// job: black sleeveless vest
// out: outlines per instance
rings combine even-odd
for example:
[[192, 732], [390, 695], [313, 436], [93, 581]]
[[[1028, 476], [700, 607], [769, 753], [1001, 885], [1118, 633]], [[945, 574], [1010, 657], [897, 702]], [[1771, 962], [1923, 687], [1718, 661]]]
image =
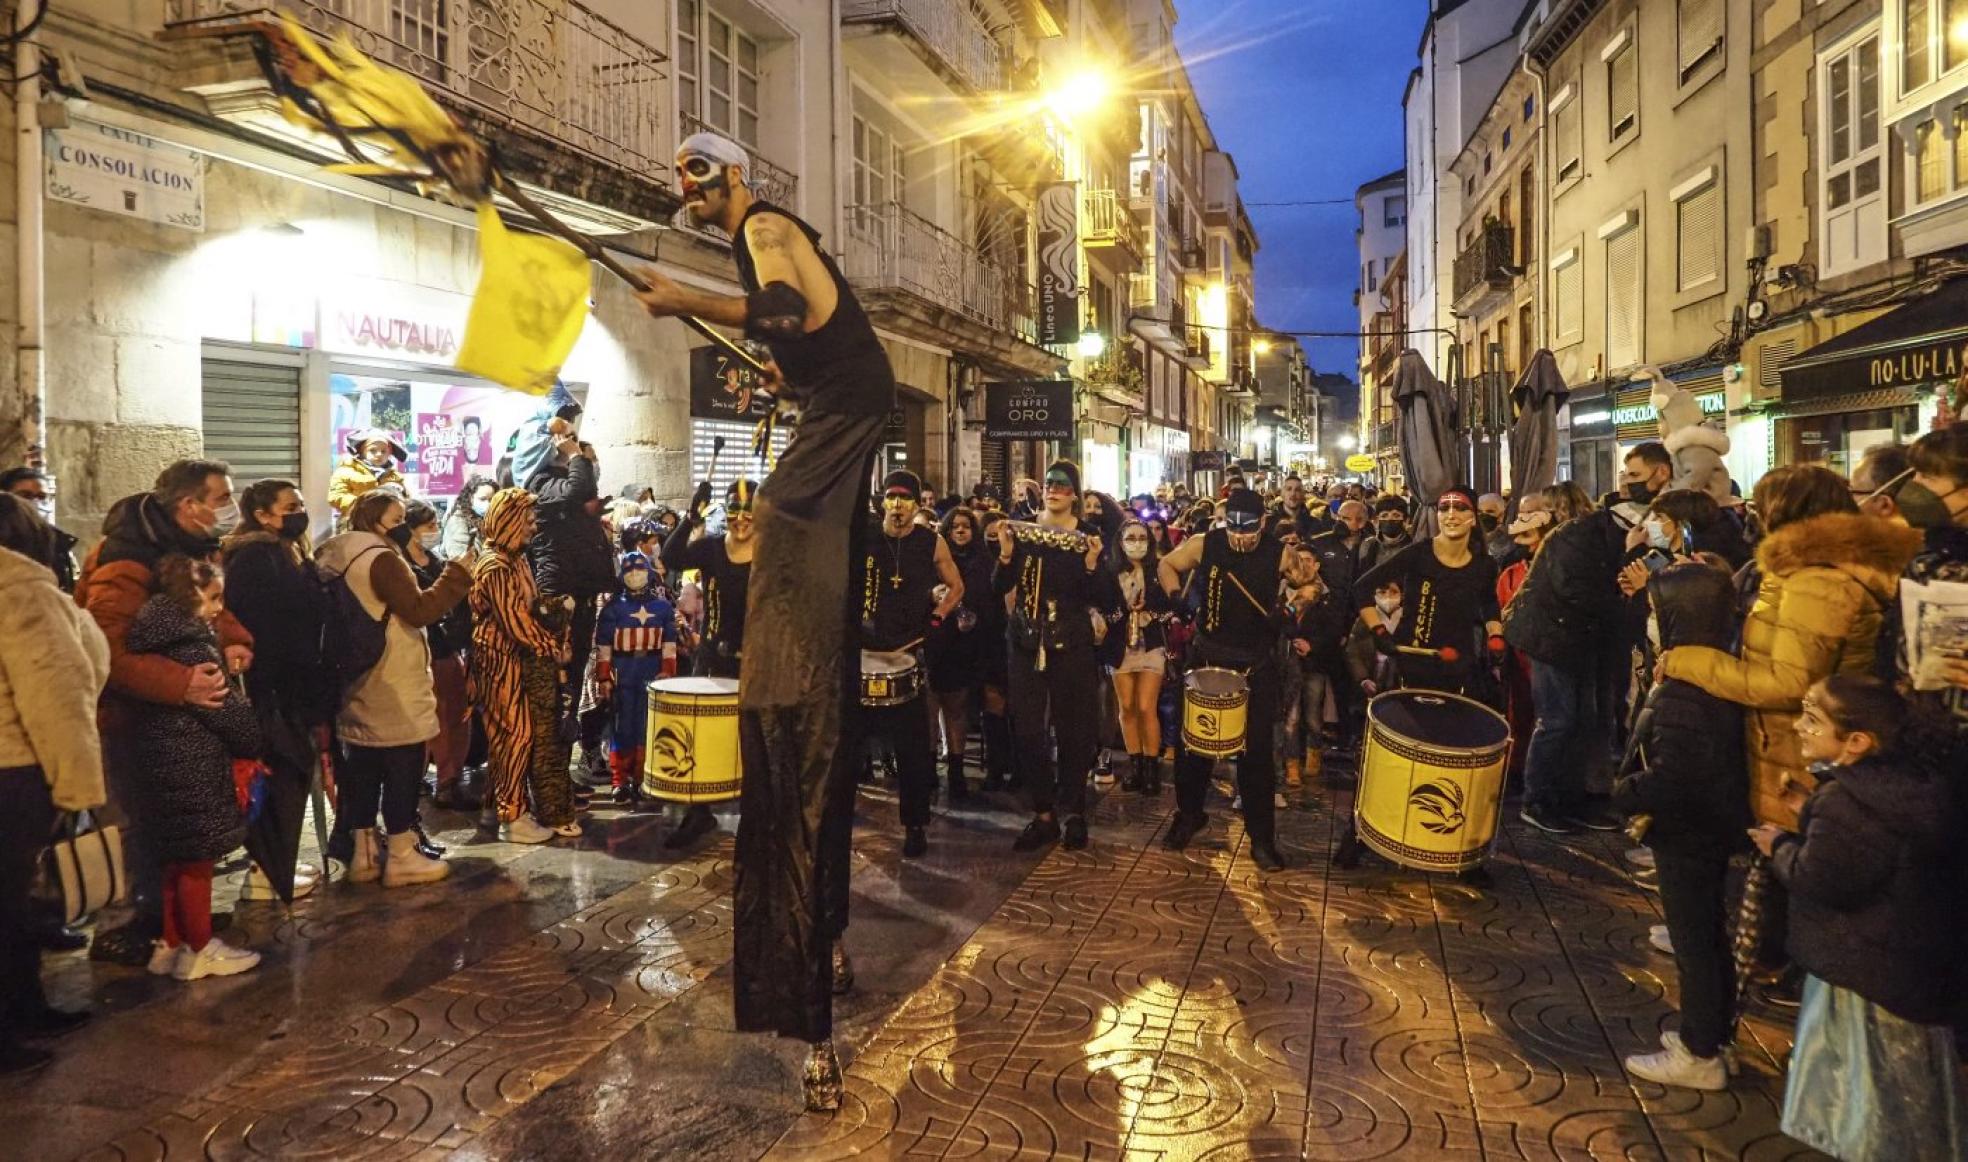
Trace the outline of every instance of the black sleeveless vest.
[[926, 635], [935, 603], [931, 592], [940, 580], [935, 564], [936, 531], [917, 526], [902, 538], [891, 538], [877, 526], [866, 539], [863, 574], [863, 620], [873, 631], [865, 634], [864, 648], [887, 651], [895, 650]]
[[767, 212], [780, 215], [798, 227], [812, 243], [836, 288], [838, 304], [828, 321], [817, 330], [796, 339], [767, 341], [766, 345], [786, 378], [790, 400], [811, 413], [885, 416], [894, 407], [895, 381], [890, 362], [857, 298], [831, 256], [819, 245], [821, 235], [803, 220], [772, 204], [757, 200], [749, 207], [733, 241], [733, 252], [743, 285], [750, 294], [762, 289], [744, 229], [754, 215]]

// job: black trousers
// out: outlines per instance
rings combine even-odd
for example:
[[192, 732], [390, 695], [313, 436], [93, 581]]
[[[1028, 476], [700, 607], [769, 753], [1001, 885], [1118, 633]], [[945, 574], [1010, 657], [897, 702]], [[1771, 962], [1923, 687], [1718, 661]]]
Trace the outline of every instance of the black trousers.
[[[1280, 699], [1279, 675], [1276, 663], [1268, 661], [1247, 673], [1250, 686], [1245, 751], [1236, 759], [1238, 788], [1246, 830], [1253, 842], [1273, 843], [1275, 834], [1276, 761], [1273, 740]], [[1191, 816], [1203, 814], [1214, 758], [1183, 750], [1176, 763], [1175, 792], [1178, 809]], [[1190, 667], [1211, 664], [1207, 651], [1199, 644], [1191, 648]]]
[[1733, 1021], [1734, 972], [1726, 908], [1727, 855], [1687, 853], [1664, 848], [1655, 848], [1660, 896], [1673, 949], [1681, 992], [1680, 1036], [1690, 1052], [1700, 1057], [1713, 1057], [1730, 1038]]
[[38, 855], [47, 845], [56, 815], [41, 767], [31, 766], [0, 769], [0, 1047], [12, 1043], [18, 1023], [47, 1006], [40, 975], [40, 946], [35, 934], [39, 925], [29, 897]]
[[378, 748], [344, 743], [344, 760], [339, 775], [337, 829], [351, 833], [375, 827], [379, 804], [386, 833], [395, 834], [408, 830], [416, 820], [418, 798], [427, 762], [427, 749], [424, 743]]
[[899, 783], [899, 813], [904, 827], [925, 827], [931, 819], [931, 805], [936, 779], [934, 745], [932, 741], [925, 694], [897, 706], [860, 708], [863, 738], [871, 748], [878, 739], [885, 739], [894, 755]]
[[1046, 650], [1046, 669], [1036, 669], [1037, 654], [1012, 646], [1009, 651], [1009, 688], [1007, 694], [1017, 764], [1035, 812], [1041, 815], [1061, 811], [1068, 815], [1083, 815], [1087, 809], [1088, 778], [1098, 750], [1100, 725], [1095, 694], [1102, 681], [1094, 648], [1088, 645]]

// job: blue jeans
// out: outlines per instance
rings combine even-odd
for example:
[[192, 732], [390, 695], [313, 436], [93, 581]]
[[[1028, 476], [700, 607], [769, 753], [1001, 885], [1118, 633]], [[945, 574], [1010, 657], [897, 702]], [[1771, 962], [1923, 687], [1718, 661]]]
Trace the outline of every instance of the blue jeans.
[[1562, 814], [1580, 809], [1585, 799], [1587, 769], [1599, 743], [1594, 737], [1602, 721], [1598, 709], [1598, 674], [1592, 666], [1577, 670], [1552, 665], [1531, 658], [1531, 685], [1536, 724], [1526, 753], [1525, 804], [1538, 810]]

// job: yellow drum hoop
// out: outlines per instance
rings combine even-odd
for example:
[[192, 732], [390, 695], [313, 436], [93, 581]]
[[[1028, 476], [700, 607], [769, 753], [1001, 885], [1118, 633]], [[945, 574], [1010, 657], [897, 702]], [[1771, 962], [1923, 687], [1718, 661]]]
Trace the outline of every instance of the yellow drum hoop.
[[1431, 851], [1415, 847], [1386, 834], [1372, 824], [1356, 806], [1355, 825], [1363, 842], [1384, 857], [1404, 865], [1452, 871], [1458, 871], [1481, 864], [1495, 845], [1497, 832], [1493, 832], [1489, 839], [1479, 846], [1450, 852]]
[[1502, 721], [1505, 728], [1505, 738], [1500, 742], [1488, 747], [1474, 748], [1443, 745], [1409, 737], [1394, 730], [1372, 715], [1373, 702], [1402, 692], [1392, 691], [1379, 695], [1368, 703], [1367, 719], [1370, 736], [1401, 757], [1454, 769], [1485, 766], [1510, 750], [1511, 742], [1507, 721], [1486, 705], [1460, 695], [1430, 690], [1424, 692], [1429, 696], [1466, 703]]
[[659, 695], [652, 696], [651, 703], [656, 712], [687, 718], [709, 718], [734, 717], [739, 714], [739, 705], [735, 696], [725, 696], [715, 700], [691, 698], [681, 699]]

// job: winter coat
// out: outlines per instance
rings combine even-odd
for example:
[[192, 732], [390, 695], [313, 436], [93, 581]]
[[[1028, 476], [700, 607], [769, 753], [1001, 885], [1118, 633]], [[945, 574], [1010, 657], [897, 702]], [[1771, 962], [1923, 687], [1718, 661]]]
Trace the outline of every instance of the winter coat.
[[[131, 622], [154, 590], [156, 567], [165, 556], [174, 554], [217, 561], [220, 546], [216, 539], [193, 536], [179, 527], [148, 493], [140, 493], [114, 503], [104, 520], [104, 537], [88, 555], [76, 586], [75, 601], [90, 613], [107, 640], [111, 656], [109, 681], [101, 717], [105, 729], [114, 729], [130, 701], [148, 701], [173, 706], [182, 703], [190, 681], [190, 669], [161, 654], [130, 654], [124, 641]], [[252, 645], [252, 636], [231, 613], [222, 613], [216, 626], [221, 646]]]
[[1503, 613], [1505, 640], [1519, 652], [1542, 663], [1576, 672], [1594, 672], [1605, 644], [1601, 638], [1618, 617], [1620, 596], [1616, 581], [1620, 557], [1608, 522], [1596, 514], [1563, 523], [1543, 540], [1520, 587]]
[[[1381, 692], [1397, 686], [1397, 676], [1392, 660], [1378, 651], [1374, 634], [1368, 627], [1364, 619], [1355, 615], [1346, 639], [1345, 656], [1349, 674], [1356, 688], [1366, 681], [1373, 681]], [[1404, 610], [1397, 613], [1396, 619], [1390, 622], [1390, 631], [1398, 627], [1400, 617], [1406, 616]]]
[[[232, 759], [256, 757], [262, 742], [252, 705], [235, 684], [218, 710], [140, 702], [132, 710], [132, 726], [143, 742], [143, 764], [130, 774], [136, 795], [131, 817], [149, 836], [157, 857], [166, 862], [218, 859], [242, 844], [246, 832], [231, 771]], [[135, 655], [164, 655], [186, 668], [205, 663], [222, 664], [221, 650], [211, 627], [160, 594], [147, 600], [128, 630], [127, 647]]]
[[1882, 620], [1891, 611], [1898, 578], [1918, 548], [1920, 533], [1902, 524], [1859, 514], [1834, 513], [1793, 522], [1765, 537], [1756, 554], [1762, 575], [1757, 599], [1742, 630], [1740, 657], [1711, 647], [1676, 647], [1661, 655], [1665, 676], [1689, 681], [1712, 694], [1746, 708], [1745, 735], [1750, 764], [1751, 804], [1757, 819], [1795, 829], [1796, 813], [1783, 800], [1788, 786], [1811, 787], [1794, 727], [1804, 694], [1814, 682], [1833, 673], [1865, 673], [1872, 669]]
[[246, 674], [247, 695], [262, 713], [277, 712], [307, 726], [327, 725], [333, 718], [337, 693], [334, 676], [322, 652], [323, 597], [313, 561], [298, 557], [292, 544], [262, 530], [227, 537], [223, 546], [227, 607], [253, 635], [256, 646], [253, 664]]
[[352, 506], [360, 497], [385, 485], [392, 485], [407, 492], [405, 479], [393, 463], [377, 470], [358, 457], [351, 455], [341, 459], [331, 476], [328, 493], [328, 502], [339, 518], [346, 519]]
[[1669, 678], [1653, 692], [1634, 745], [1638, 748], [1637, 768], [1614, 783], [1613, 807], [1626, 814], [1653, 817], [1644, 839], [1649, 847], [1685, 854], [1729, 855], [1747, 846], [1745, 832], [1751, 825], [1745, 757], [1741, 740], [1742, 709], [1683, 681]]
[[599, 496], [595, 461], [576, 455], [563, 467], [549, 464], [538, 469], [523, 486], [536, 497], [538, 526], [528, 552], [538, 586], [543, 593], [590, 598], [613, 592], [617, 585], [614, 549], [600, 516], [589, 512], [586, 505]]
[[1855, 765], [1820, 769], [1818, 786], [1800, 813], [1799, 835], [1782, 837], [1772, 852], [1771, 871], [1789, 890], [1789, 951], [1806, 970], [1829, 983], [1846, 988], [1911, 1022], [1944, 1024], [1961, 1007], [1955, 986], [1960, 977], [1957, 899], [1961, 880], [1960, 819], [1950, 784], [1960, 773], [1873, 755]]
[[[1314, 601], [1291, 612], [1284, 628], [1282, 642], [1288, 662], [1304, 671], [1331, 672], [1343, 665], [1343, 651], [1349, 625], [1359, 616], [1342, 594], [1351, 592], [1321, 585], [1320, 593]], [[1290, 643], [1297, 640], [1309, 642], [1309, 650], [1302, 658]]]
[[425, 627], [442, 617], [470, 592], [471, 573], [459, 562], [447, 563], [437, 585], [421, 590], [406, 560], [389, 540], [372, 532], [352, 531], [329, 539], [316, 553], [317, 564], [327, 578], [343, 577], [369, 616], [386, 621], [384, 653], [376, 665], [346, 687], [336, 720], [339, 736], [348, 743], [374, 749], [423, 743], [440, 733]]
[[1377, 538], [1363, 531], [1356, 545], [1347, 546], [1344, 528], [1315, 535], [1304, 544], [1318, 562], [1320, 579], [1333, 593], [1345, 595], [1342, 601], [1350, 601], [1357, 581], [1379, 558], [1378, 551], [1372, 548]]
[[101, 739], [96, 728], [97, 702], [109, 674], [109, 644], [93, 620], [59, 589], [57, 575], [25, 555], [0, 547], [0, 591], [8, 595], [0, 604], [0, 768], [39, 767], [56, 807], [71, 811], [98, 806], [106, 800]]

